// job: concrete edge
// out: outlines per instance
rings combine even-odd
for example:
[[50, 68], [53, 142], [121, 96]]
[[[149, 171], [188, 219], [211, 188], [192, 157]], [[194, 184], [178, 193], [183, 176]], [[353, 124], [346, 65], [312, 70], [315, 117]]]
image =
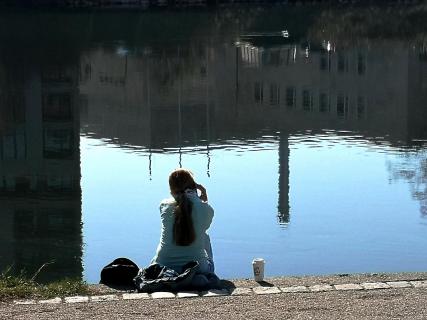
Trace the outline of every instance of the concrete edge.
[[369, 281], [369, 277], [366, 281], [355, 283], [311, 283], [295, 284], [288, 286], [278, 286], [265, 282], [260, 283], [249, 288], [242, 287], [238, 287], [219, 290], [213, 290], [197, 292], [198, 291], [166, 292], [157, 292], [150, 294], [146, 293], [126, 292], [122, 292], [84, 296], [59, 297], [48, 299], [36, 299], [14, 300], [10, 303], [17, 305], [54, 304], [103, 303], [113, 301], [123, 300], [172, 299], [191, 298], [195, 299], [216, 297], [237, 296], [283, 294], [294, 294], [349, 291], [366, 291], [396, 289], [427, 289], [427, 277], [414, 279], [409, 278], [405, 280], [399, 278], [394, 280], [391, 278], [386, 281]]

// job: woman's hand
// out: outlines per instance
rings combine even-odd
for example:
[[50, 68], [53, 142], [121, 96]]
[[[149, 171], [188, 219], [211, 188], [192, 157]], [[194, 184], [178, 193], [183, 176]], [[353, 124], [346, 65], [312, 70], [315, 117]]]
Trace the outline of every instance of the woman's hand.
[[207, 195], [206, 190], [202, 185], [198, 184], [196, 184], [196, 187], [199, 191], [200, 189], [201, 195], [199, 197], [202, 201], [207, 202], [208, 200], [208, 199]]

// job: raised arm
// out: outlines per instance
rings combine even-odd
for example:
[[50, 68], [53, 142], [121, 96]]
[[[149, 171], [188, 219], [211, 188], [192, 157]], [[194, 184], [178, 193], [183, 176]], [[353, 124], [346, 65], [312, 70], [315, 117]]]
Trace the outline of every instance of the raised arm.
[[196, 187], [199, 191], [200, 189], [201, 195], [199, 197], [202, 201], [207, 202], [208, 200], [208, 198], [206, 190], [202, 185], [198, 184], [196, 184]]

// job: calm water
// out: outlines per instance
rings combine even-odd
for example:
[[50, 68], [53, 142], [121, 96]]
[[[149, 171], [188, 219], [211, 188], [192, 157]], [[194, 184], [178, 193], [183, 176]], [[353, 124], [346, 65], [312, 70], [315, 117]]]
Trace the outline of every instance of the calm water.
[[[252, 258], [261, 256], [267, 260], [267, 276], [363, 272], [426, 271], [427, 267], [427, 33], [427, 25], [403, 23], [414, 20], [403, 10], [399, 14], [399, 20], [391, 13], [384, 14], [382, 29], [365, 22], [366, 30], [348, 29], [340, 11], [332, 12], [316, 7], [270, 9], [251, 8], [235, 10], [184, 12], [61, 13], [23, 12], [0, 12], [0, 269], [12, 264], [16, 270], [26, 269], [31, 274], [44, 263], [51, 262], [40, 275], [44, 281], [71, 276], [98, 283], [100, 269], [116, 257], [127, 256], [143, 267], [148, 264], [156, 249], [160, 228], [158, 205], [162, 199], [169, 196], [167, 178], [170, 171], [180, 166], [192, 169], [199, 183], [206, 185], [216, 215], [211, 230], [217, 273], [224, 278], [250, 277]], [[349, 14], [366, 16], [365, 9], [357, 9]], [[387, 18], [397, 22], [395, 28], [387, 27]]]

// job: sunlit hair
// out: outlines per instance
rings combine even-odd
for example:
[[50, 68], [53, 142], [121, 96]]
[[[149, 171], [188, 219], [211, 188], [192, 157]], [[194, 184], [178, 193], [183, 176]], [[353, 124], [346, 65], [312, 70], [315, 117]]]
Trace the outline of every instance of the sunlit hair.
[[187, 246], [194, 242], [195, 238], [195, 232], [192, 219], [192, 204], [185, 193], [186, 189], [196, 189], [196, 184], [190, 171], [185, 169], [177, 169], [170, 174], [169, 179], [169, 184], [171, 193], [174, 197], [177, 203], [177, 204], [174, 210], [175, 219], [173, 229], [173, 234], [175, 243], [180, 246]]

